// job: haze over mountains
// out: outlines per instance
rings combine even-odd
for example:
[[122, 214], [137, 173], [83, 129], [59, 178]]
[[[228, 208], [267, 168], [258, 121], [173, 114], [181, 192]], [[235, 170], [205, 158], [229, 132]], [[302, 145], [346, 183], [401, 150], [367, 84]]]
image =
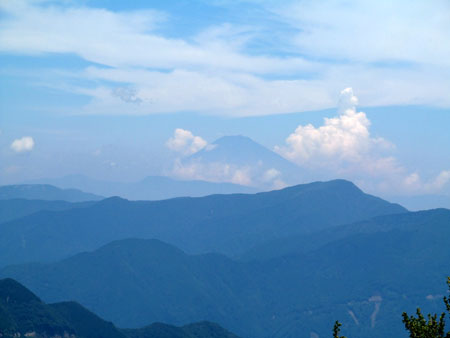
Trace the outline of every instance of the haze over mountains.
[[240, 135], [238, 136], [226, 136], [221, 138], [210, 144], [201, 150], [186, 158], [182, 159], [175, 165], [174, 174], [183, 177], [194, 177], [211, 181], [228, 181], [249, 186], [255, 186], [265, 190], [269, 189], [280, 188], [289, 185], [303, 183], [310, 180], [310, 174], [306, 171], [272, 151], [245, 136]]
[[307, 175], [299, 167], [247, 137], [241, 136], [226, 136], [217, 140], [204, 149], [178, 161], [170, 174], [174, 177], [158, 176], [150, 176], [136, 182], [115, 182], [92, 179], [82, 175], [72, 175], [59, 178], [45, 178], [27, 181], [26, 183], [35, 184], [50, 184], [62, 188], [74, 188], [108, 197], [115, 196], [133, 200], [158, 200], [185, 196], [198, 197], [214, 194], [249, 193], [283, 187], [307, 181]]
[[[117, 196], [131, 200], [158, 200], [179, 197], [199, 197], [214, 194], [251, 193], [276, 189], [312, 181], [318, 177], [329, 177], [330, 175], [318, 168], [301, 167], [287, 160], [271, 150], [244, 136], [225, 136], [206, 146], [201, 150], [189, 156], [181, 157], [176, 161], [173, 167], [165, 172], [165, 176], [148, 176], [136, 181], [120, 182], [89, 178], [83, 175], [70, 175], [57, 178], [42, 178], [24, 181], [30, 187], [34, 184], [52, 185], [64, 189], [75, 189], [94, 194], [99, 196], [73, 196], [66, 198], [61, 194], [52, 198], [70, 201], [91, 200], [98, 200], [100, 196], [108, 197]], [[421, 210], [442, 207], [450, 208], [450, 197], [444, 194], [440, 195], [419, 195], [411, 196], [386, 194], [385, 198], [401, 204], [411, 210]]]
[[30, 184], [50, 184], [58, 187], [67, 189], [75, 187], [84, 191], [91, 191], [106, 197], [118, 196], [132, 200], [159, 200], [177, 197], [187, 196], [196, 197], [205, 196], [213, 194], [246, 193], [252, 193], [258, 191], [257, 189], [240, 185], [229, 183], [217, 183], [204, 181], [184, 180], [180, 180], [162, 176], [149, 176], [137, 182], [115, 182], [92, 179], [86, 176], [80, 175], [72, 175], [59, 178], [46, 178], [29, 181]]

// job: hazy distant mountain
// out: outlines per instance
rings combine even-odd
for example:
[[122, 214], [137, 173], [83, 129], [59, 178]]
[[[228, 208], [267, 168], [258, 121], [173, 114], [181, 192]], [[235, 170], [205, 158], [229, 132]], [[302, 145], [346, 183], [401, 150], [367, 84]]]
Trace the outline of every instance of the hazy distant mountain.
[[155, 240], [128, 240], [116, 241], [90, 253], [79, 254], [55, 264], [32, 264], [8, 267], [2, 270], [0, 274], [18, 279], [48, 301], [59, 301], [68, 297], [76, 300], [102, 316], [123, 326], [139, 326], [149, 321], [163, 321], [174, 324], [204, 319], [214, 321], [245, 337], [302, 337], [311, 335], [328, 336], [336, 318], [344, 323], [345, 332], [349, 337], [372, 338], [386, 336], [407, 337], [401, 321], [401, 312], [406, 311], [413, 312], [418, 304], [427, 312], [439, 312], [442, 308], [442, 296], [446, 289], [445, 278], [450, 270], [450, 252], [447, 247], [450, 236], [450, 210], [440, 209], [430, 211], [382, 216], [367, 221], [339, 227], [346, 234], [321, 243], [307, 252], [251, 262], [239, 262], [220, 255], [210, 254], [191, 256], [174, 247]]
[[416, 196], [395, 196], [389, 197], [389, 200], [399, 203], [406, 207], [409, 210], [414, 211], [431, 209], [440, 208], [445, 208], [450, 209], [450, 196], [442, 195], [420, 195]]
[[94, 204], [96, 202], [93, 201], [74, 203], [59, 200], [53, 201], [41, 200], [19, 199], [10, 199], [6, 200], [0, 200], [0, 223], [23, 217], [34, 213], [43, 210], [49, 210], [54, 211], [65, 210], [73, 208], [77, 208], [86, 207]]
[[140, 329], [118, 329], [111, 323], [103, 320], [76, 302], [63, 302], [51, 304], [45, 304], [31, 292], [13, 279], [2, 279], [0, 283], [0, 337], [15, 337], [26, 336], [39, 338], [56, 337], [93, 338], [210, 338], [238, 338], [215, 323], [207, 322], [200, 322], [178, 327], [160, 323], [156, 323]]
[[301, 168], [272, 151], [245, 136], [224, 136], [214, 142], [209, 146], [185, 159], [183, 159], [180, 165], [180, 170], [182, 173], [183, 168], [210, 179], [223, 179], [248, 181], [248, 184], [267, 188], [271, 188], [279, 186], [283, 184], [291, 185], [311, 180]]
[[326, 182], [319, 182], [291, 187], [276, 191], [254, 194], [216, 195], [199, 198], [182, 198], [160, 201], [129, 201], [118, 198], [109, 198], [88, 207], [58, 211], [42, 211], [3, 224], [0, 228], [0, 266], [8, 264], [32, 261], [50, 261], [60, 259], [83, 251], [95, 249], [111, 241], [130, 237], [143, 238], [156, 238], [178, 246], [189, 252], [200, 253], [215, 251], [233, 255], [241, 253], [256, 245], [267, 241], [292, 235], [312, 232], [329, 227], [365, 219], [379, 215], [406, 212], [403, 207], [364, 193], [350, 182], [341, 180]]
[[10, 185], [0, 186], [0, 200], [13, 199], [49, 200], [57, 200], [71, 202], [94, 201], [102, 199], [104, 198], [101, 196], [88, 193], [75, 189], [63, 189], [47, 184], [24, 184], [20, 185]]
[[224, 136], [212, 143], [212, 147], [204, 149], [190, 156], [191, 159], [200, 159], [209, 162], [219, 162], [232, 163], [240, 166], [249, 165], [256, 165], [261, 161], [260, 165], [269, 168], [273, 168], [284, 171], [300, 171], [301, 169], [294, 164], [288, 161], [279, 155], [247, 137], [239, 135], [240, 136]]
[[45, 183], [54, 185], [63, 188], [76, 188], [109, 197], [116, 196], [132, 200], [159, 200], [177, 197], [198, 197], [216, 194], [247, 193], [254, 193], [258, 191], [253, 188], [235, 184], [227, 183], [217, 183], [194, 180], [189, 181], [172, 179], [172, 178], [161, 176], [149, 176], [138, 182], [115, 182], [98, 180], [92, 179], [82, 175], [72, 175], [59, 178], [49, 178], [30, 181], [34, 183]]

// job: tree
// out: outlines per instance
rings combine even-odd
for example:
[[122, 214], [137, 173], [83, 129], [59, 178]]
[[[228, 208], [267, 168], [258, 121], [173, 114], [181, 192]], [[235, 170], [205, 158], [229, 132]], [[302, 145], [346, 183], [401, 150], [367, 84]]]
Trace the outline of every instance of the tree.
[[[402, 315], [406, 330], [410, 331], [410, 338], [450, 338], [450, 330], [445, 334], [445, 318], [446, 314], [444, 311], [438, 318], [437, 314], [432, 315], [428, 313], [427, 318], [421, 313], [420, 307], [416, 311], [416, 316], [410, 316], [404, 311]], [[333, 338], [346, 338], [343, 336], [339, 336], [341, 323], [336, 320], [333, 330]], [[443, 301], [450, 318], [450, 297], [444, 296]], [[450, 292], [450, 277], [447, 277], [447, 282]]]
[[342, 325], [340, 322], [336, 321], [334, 325], [333, 332], [333, 338], [346, 338], [345, 336], [341, 336], [339, 335], [340, 331], [340, 328]]
[[[428, 314], [426, 319], [419, 307], [416, 312], [417, 317], [410, 316], [405, 312], [402, 314], [405, 327], [410, 333], [410, 338], [450, 338], [450, 330], [445, 334], [445, 319], [446, 313], [444, 312], [440, 315], [438, 320], [437, 314], [432, 315]], [[445, 306], [448, 313], [450, 316], [450, 299], [445, 296], [444, 301]], [[450, 277], [447, 277], [447, 283], [450, 291]]]

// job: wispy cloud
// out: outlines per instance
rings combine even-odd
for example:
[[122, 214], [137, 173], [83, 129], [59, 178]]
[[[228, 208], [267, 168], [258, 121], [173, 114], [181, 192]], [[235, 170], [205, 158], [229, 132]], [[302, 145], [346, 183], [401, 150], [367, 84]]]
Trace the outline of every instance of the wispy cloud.
[[293, 44], [303, 53], [309, 56], [331, 59], [369, 63], [402, 64], [406, 66], [420, 64], [450, 67], [450, 22], [449, 18], [450, 4], [447, 0], [437, 0], [432, 2], [400, 0], [394, 1], [383, 0], [379, 1], [350, 1], [328, 0], [326, 1], [290, 1], [281, 6], [271, 8], [279, 17], [297, 29], [297, 33], [292, 37]]
[[[338, 89], [349, 86], [358, 88], [361, 105], [424, 104], [450, 106], [450, 36], [449, 3], [443, 0], [432, 2], [342, 1], [290, 1], [272, 8], [270, 2], [252, 3], [254, 8], [271, 19], [251, 22], [218, 22], [211, 26], [206, 25], [198, 34], [187, 36], [180, 35], [176, 38], [163, 34], [159, 28], [162, 22], [166, 25], [174, 25], [167, 13], [153, 10], [119, 11], [41, 2], [27, 1], [1, 2], [3, 14], [0, 32], [0, 50], [7, 53], [37, 55], [49, 53], [74, 54], [92, 63], [92, 67], [71, 73], [60, 73], [58, 81], [57, 87], [91, 97], [91, 102], [79, 111], [86, 113], [105, 114], [145, 114], [186, 111], [232, 116], [263, 115], [328, 108], [333, 107]], [[266, 32], [274, 29], [274, 22], [282, 22], [287, 28], [280, 37], [278, 50], [271, 42], [271, 49], [251, 48], [256, 44], [269, 44], [270, 37]], [[87, 80], [90, 85], [60, 85], [74, 76]]]

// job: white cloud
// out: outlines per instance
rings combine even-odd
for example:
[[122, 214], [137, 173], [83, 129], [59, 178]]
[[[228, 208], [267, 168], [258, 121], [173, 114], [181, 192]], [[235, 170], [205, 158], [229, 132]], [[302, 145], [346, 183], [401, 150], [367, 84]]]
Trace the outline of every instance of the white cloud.
[[444, 189], [450, 184], [450, 170], [443, 170], [437, 175], [433, 178], [429, 180], [424, 182], [418, 173], [413, 173], [409, 175], [405, 178], [403, 182], [408, 192], [414, 193], [425, 194], [429, 194], [438, 193]]
[[364, 112], [357, 112], [355, 105], [358, 101], [350, 87], [341, 91], [340, 108], [341, 114], [333, 118], [325, 118], [324, 125], [317, 128], [310, 124], [305, 126], [299, 125], [294, 132], [286, 140], [287, 146], [283, 147], [276, 147], [275, 150], [288, 159], [300, 165], [315, 166], [320, 166], [341, 165], [342, 161], [349, 162], [359, 162], [374, 148], [382, 146], [383, 147], [388, 144], [384, 139], [371, 137], [369, 132], [370, 122]]
[[450, 170], [444, 170], [439, 173], [436, 178], [432, 181], [430, 185], [430, 189], [440, 190], [441, 189], [445, 186], [450, 183]]
[[15, 139], [11, 144], [11, 146], [10, 146], [12, 150], [18, 153], [27, 152], [33, 150], [35, 144], [33, 138], [28, 136], [26, 136], [19, 139]]
[[270, 168], [263, 173], [262, 177], [262, 181], [267, 184], [270, 184], [272, 189], [281, 189], [286, 187], [287, 185], [281, 178], [282, 174], [280, 171], [274, 168]]
[[266, 181], [272, 181], [277, 178], [281, 176], [281, 172], [278, 170], [274, 168], [269, 168], [271, 169], [266, 170], [263, 175], [263, 180]]
[[441, 191], [450, 181], [450, 171], [444, 170], [434, 178], [424, 182], [417, 172], [410, 172], [393, 156], [386, 153], [396, 147], [388, 141], [379, 137], [373, 137], [370, 133], [370, 122], [365, 113], [356, 111], [356, 106], [358, 99], [351, 88], [345, 88], [341, 93], [339, 101], [339, 115], [332, 118], [325, 118], [323, 126], [315, 127], [311, 124], [305, 125], [299, 125], [292, 134], [287, 137], [285, 146], [275, 147], [275, 151], [281, 155], [304, 168], [320, 172], [328, 177], [342, 177], [355, 181], [362, 187], [370, 191], [378, 193], [414, 194], [433, 193]]
[[170, 175], [183, 179], [196, 180], [201, 180], [213, 182], [226, 182], [249, 186], [255, 185], [252, 178], [252, 171], [250, 166], [239, 166], [232, 164], [220, 162], [210, 162], [206, 163], [199, 161], [195, 161], [183, 162], [179, 160], [176, 160], [172, 171]]
[[[158, 28], [161, 22], [171, 26], [170, 16], [158, 11], [144, 10], [128, 12], [121, 12], [62, 4], [19, 1], [0, 3], [5, 12], [0, 29], [0, 51], [22, 54], [41, 54], [46, 53], [75, 54], [88, 61], [109, 67], [92, 67], [77, 73], [59, 72], [51, 86], [91, 97], [91, 102], [80, 112], [99, 114], [146, 114], [185, 111], [196, 111], [211, 114], [234, 116], [263, 115], [329, 108], [333, 106], [337, 90], [351, 84], [359, 89], [360, 103], [365, 106], [403, 104], [427, 104], [450, 107], [450, 35], [448, 15], [450, 5], [445, 1], [411, 3], [402, 0], [394, 2], [376, 1], [343, 2], [331, 0], [322, 2], [306, 1], [289, 1], [268, 13], [262, 4], [253, 4], [266, 20], [249, 23], [233, 24], [218, 22], [215, 26], [206, 27], [195, 36], [176, 38], [164, 36]], [[253, 42], [268, 44], [273, 37], [266, 34], [278, 20], [288, 25], [270, 51], [252, 50]], [[76, 76], [93, 82], [81, 87], [67, 85], [70, 76]]]
[[450, 22], [449, 18], [450, 6], [448, 0], [420, 1], [397, 0], [393, 1], [386, 0], [374, 1], [367, 0], [359, 1], [326, 0], [328, 1], [290, 1], [273, 9], [281, 18], [298, 30], [292, 42], [306, 55], [358, 62], [407, 62], [450, 67]]
[[174, 132], [174, 136], [166, 142], [167, 147], [172, 150], [180, 153], [184, 155], [191, 155], [203, 149], [208, 145], [207, 141], [206, 141], [199, 136], [194, 136], [191, 131], [185, 130], [178, 127]]
[[[166, 19], [166, 15], [158, 11], [144, 10], [128, 12], [114, 12], [103, 9], [83, 7], [38, 6], [22, 1], [20, 6], [3, 6], [10, 16], [3, 19], [3, 28], [0, 34], [0, 49], [6, 51], [32, 53], [74, 53], [89, 61], [113, 67], [143, 67], [171, 69], [176, 68], [212, 67], [216, 69], [242, 70], [259, 73], [282, 72], [309, 67], [311, 63], [300, 57], [286, 59], [273, 57], [245, 55], [236, 50], [236, 44], [225, 42], [238, 34], [242, 35], [241, 29], [234, 33], [232, 29], [221, 26], [199, 36], [196, 43], [180, 39], [168, 38], [156, 33], [155, 29], [159, 22]], [[212, 40], [203, 36], [216, 37]], [[224, 29], [228, 34], [223, 34]]]
[[93, 100], [84, 110], [88, 113], [97, 113], [101, 112], [123, 114], [124, 112], [136, 114], [142, 114], [161, 113], [179, 111], [194, 111], [210, 114], [234, 116], [265, 115], [275, 113], [286, 113], [294, 111], [319, 109], [333, 106], [334, 101], [333, 96], [329, 94], [325, 86], [319, 82], [300, 80], [265, 80], [255, 75], [240, 73], [190, 71], [186, 70], [175, 70], [167, 72], [136, 70], [103, 69], [96, 67], [89, 67], [83, 75], [92, 80], [99, 79], [110, 81], [131, 83], [137, 88], [133, 95], [140, 100], [140, 104], [131, 106], [118, 98], [108, 87], [84, 88], [71, 88], [74, 92], [91, 96]]
[[214, 162], [206, 162], [198, 159], [185, 161], [177, 159], [172, 170], [169, 175], [180, 179], [193, 180], [201, 180], [213, 182], [225, 182], [266, 189], [281, 189], [288, 185], [282, 180], [282, 174], [279, 170], [272, 168], [262, 171], [258, 164], [252, 164], [240, 165], [218, 161]]

